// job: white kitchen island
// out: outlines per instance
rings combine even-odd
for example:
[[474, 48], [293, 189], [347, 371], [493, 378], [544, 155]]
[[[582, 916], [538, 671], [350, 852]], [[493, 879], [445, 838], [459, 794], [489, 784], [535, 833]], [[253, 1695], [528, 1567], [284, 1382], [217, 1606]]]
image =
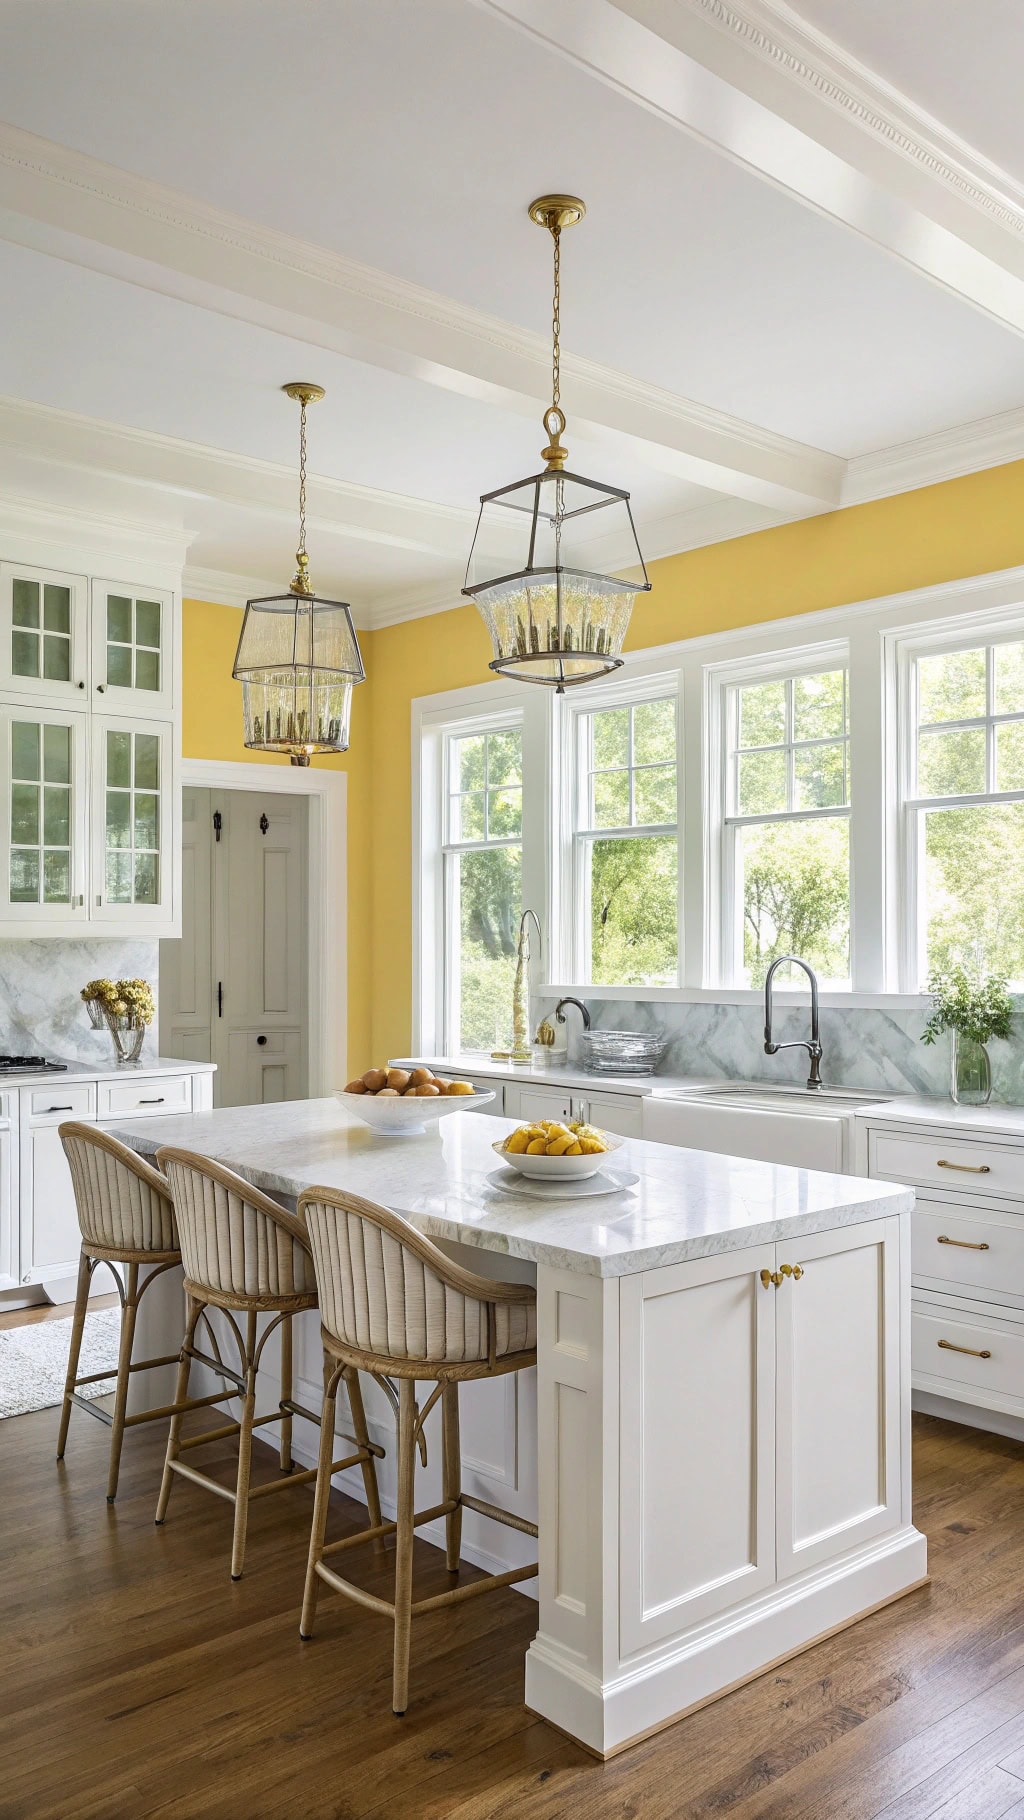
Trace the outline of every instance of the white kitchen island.
[[[927, 1545], [910, 1521], [909, 1222], [914, 1194], [898, 1186], [635, 1141], [613, 1159], [640, 1177], [632, 1190], [561, 1202], [499, 1192], [487, 1179], [498, 1166], [490, 1145], [512, 1127], [483, 1113], [448, 1116], [426, 1135], [395, 1138], [374, 1134], [331, 1099], [127, 1121], [117, 1133], [146, 1155], [165, 1142], [207, 1153], [283, 1199], [319, 1183], [379, 1200], [486, 1274], [536, 1275], [539, 1315], [536, 1410], [513, 1414], [512, 1468], [501, 1438], [509, 1423], [507, 1380], [487, 1386], [495, 1468], [485, 1494], [539, 1520], [539, 1626], [526, 1660], [526, 1705], [599, 1754], [607, 1755], [922, 1582]], [[319, 1379], [316, 1316], [305, 1317], [306, 1383]], [[464, 1438], [467, 1480], [489, 1466]]]

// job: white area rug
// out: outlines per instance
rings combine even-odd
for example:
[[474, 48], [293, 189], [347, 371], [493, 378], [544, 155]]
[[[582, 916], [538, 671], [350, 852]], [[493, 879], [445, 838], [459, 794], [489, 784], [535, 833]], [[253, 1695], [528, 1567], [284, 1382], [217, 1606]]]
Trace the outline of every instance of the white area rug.
[[[62, 1403], [72, 1328], [72, 1318], [40, 1322], [0, 1331], [0, 1418], [11, 1417]], [[98, 1309], [87, 1314], [78, 1370], [80, 1375], [108, 1369], [116, 1374], [120, 1327], [119, 1308]], [[113, 1378], [80, 1388], [79, 1395], [92, 1399], [112, 1392], [116, 1385]]]

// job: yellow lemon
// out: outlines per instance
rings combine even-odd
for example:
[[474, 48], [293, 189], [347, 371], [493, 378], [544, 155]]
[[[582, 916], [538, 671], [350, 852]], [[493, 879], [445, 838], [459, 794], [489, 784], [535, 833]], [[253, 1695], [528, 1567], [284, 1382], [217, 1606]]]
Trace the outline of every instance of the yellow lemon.
[[526, 1154], [545, 1154], [547, 1150], [547, 1144], [545, 1139], [542, 1137], [531, 1140], [526, 1147]]

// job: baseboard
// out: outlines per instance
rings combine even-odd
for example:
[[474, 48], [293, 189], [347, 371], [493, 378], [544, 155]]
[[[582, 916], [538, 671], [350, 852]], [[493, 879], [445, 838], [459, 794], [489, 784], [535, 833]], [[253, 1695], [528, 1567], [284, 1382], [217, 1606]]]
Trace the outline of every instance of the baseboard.
[[603, 1683], [583, 1669], [578, 1658], [541, 1632], [531, 1645], [526, 1658], [526, 1706], [605, 1759], [790, 1657], [927, 1582], [926, 1539], [910, 1527], [857, 1550], [844, 1559], [773, 1588], [641, 1663], [623, 1665]]
[[914, 1411], [1024, 1442], [1024, 1418], [1006, 1411], [982, 1407], [928, 1391], [915, 1389], [912, 1394], [912, 1407]]

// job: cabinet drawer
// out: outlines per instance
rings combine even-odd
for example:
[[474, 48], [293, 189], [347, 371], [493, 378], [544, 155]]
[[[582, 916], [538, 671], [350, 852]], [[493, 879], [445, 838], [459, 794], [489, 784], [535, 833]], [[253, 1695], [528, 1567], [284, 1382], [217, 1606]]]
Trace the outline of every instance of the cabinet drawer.
[[985, 1392], [1024, 1401], [1024, 1328], [995, 1322], [974, 1321], [960, 1311], [947, 1315], [933, 1305], [917, 1304], [912, 1315], [912, 1369], [915, 1377], [938, 1378], [976, 1393], [977, 1401], [985, 1407]]
[[870, 1174], [908, 1183], [921, 1183], [933, 1188], [942, 1186], [964, 1192], [1007, 1195], [1024, 1198], [1024, 1148], [1003, 1147], [983, 1141], [872, 1132], [870, 1136]]
[[914, 1278], [938, 1279], [969, 1294], [993, 1291], [1024, 1297], [1024, 1218], [1007, 1214], [987, 1220], [948, 1204], [919, 1200], [912, 1217], [912, 1266]]
[[96, 1114], [96, 1089], [93, 1083], [68, 1085], [56, 1080], [53, 1085], [30, 1090], [24, 1097], [27, 1102], [27, 1111], [33, 1122], [44, 1122], [51, 1119], [56, 1122], [66, 1119], [94, 1119]]
[[190, 1075], [162, 1076], [154, 1079], [129, 1082], [100, 1082], [99, 1087], [99, 1115], [100, 1119], [118, 1115], [135, 1114], [139, 1115], [175, 1113], [192, 1110], [192, 1081]]

